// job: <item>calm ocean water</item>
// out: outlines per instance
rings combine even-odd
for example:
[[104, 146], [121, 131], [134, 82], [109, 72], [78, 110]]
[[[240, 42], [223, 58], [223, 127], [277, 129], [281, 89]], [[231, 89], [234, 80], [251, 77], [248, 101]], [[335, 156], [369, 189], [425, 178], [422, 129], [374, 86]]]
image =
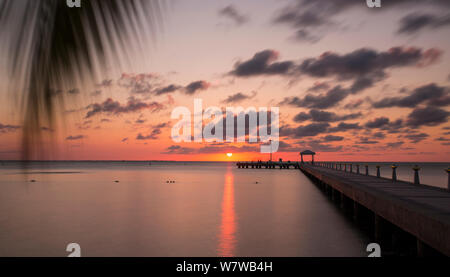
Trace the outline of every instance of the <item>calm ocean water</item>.
[[[72, 242], [80, 243], [82, 256], [367, 256], [365, 249], [370, 240], [328, 200], [299, 170], [278, 170], [238, 169], [231, 163], [194, 163], [172, 162], [113, 162], [67, 162], [33, 163], [25, 173], [19, 164], [8, 162], [0, 165], [0, 256], [67, 256], [66, 245]], [[420, 164], [422, 182], [445, 188], [447, 179], [444, 170], [448, 164]], [[412, 179], [412, 171], [409, 164], [399, 164], [399, 178]], [[391, 171], [387, 164], [381, 174], [389, 176]]]

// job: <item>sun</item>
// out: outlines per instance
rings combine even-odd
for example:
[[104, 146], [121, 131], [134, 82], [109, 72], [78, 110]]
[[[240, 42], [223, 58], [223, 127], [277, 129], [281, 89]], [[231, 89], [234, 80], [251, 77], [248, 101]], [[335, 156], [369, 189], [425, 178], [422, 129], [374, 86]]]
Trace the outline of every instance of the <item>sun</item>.
[[233, 157], [231, 156], [234, 154], [230, 153], [225, 154], [229, 157]]

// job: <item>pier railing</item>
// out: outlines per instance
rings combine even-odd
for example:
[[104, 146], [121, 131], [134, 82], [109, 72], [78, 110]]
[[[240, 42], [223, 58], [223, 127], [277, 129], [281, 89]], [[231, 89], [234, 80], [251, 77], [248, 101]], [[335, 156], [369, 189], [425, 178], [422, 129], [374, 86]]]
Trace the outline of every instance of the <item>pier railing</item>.
[[[315, 166], [327, 168], [356, 174], [360, 174], [370, 176], [369, 171], [369, 164], [363, 164], [364, 169], [363, 171], [360, 163], [331, 162], [315, 162], [314, 164]], [[417, 165], [415, 165], [411, 168], [413, 176], [413, 183], [417, 185], [423, 185], [420, 180], [419, 172], [421, 168]], [[398, 180], [397, 175], [397, 169], [398, 167], [395, 163], [389, 166], [391, 170], [392, 174], [390, 179], [393, 181], [409, 182], [404, 180]], [[381, 177], [381, 165], [375, 165], [376, 171], [376, 178], [388, 179], [390, 178]], [[450, 167], [444, 170], [447, 173], [448, 177], [447, 189], [450, 190]]]
[[[369, 171], [369, 165], [367, 164], [354, 163], [336, 162], [305, 162], [277, 161], [254, 161], [250, 162], [237, 162], [237, 168], [269, 169], [273, 169], [277, 168], [282, 169], [299, 169], [302, 164], [328, 168], [335, 170], [340, 171], [363, 175], [370, 176]], [[416, 165], [411, 168], [413, 176], [413, 183], [417, 185], [421, 185], [419, 173], [421, 168], [417, 165]], [[396, 181], [409, 182], [404, 180], [398, 180], [397, 175], [397, 170], [398, 166], [395, 164], [393, 164], [389, 167], [392, 171], [392, 181]], [[381, 165], [375, 165], [376, 171], [376, 177], [384, 179], [389, 179], [381, 176]], [[450, 190], [450, 167], [444, 171], [447, 172], [448, 178], [447, 189]]]

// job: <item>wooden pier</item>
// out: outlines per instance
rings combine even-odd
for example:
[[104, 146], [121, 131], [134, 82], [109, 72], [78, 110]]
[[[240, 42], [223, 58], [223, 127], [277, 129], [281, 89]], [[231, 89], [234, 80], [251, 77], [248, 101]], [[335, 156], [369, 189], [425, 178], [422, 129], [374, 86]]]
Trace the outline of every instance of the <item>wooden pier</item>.
[[277, 162], [246, 162], [237, 164], [238, 168], [275, 168], [286, 169], [291, 168], [299, 169], [308, 177], [344, 211], [352, 216], [355, 222], [369, 228], [375, 241], [380, 244], [382, 251], [388, 248], [392, 253], [408, 244], [409, 254], [415, 254], [419, 256], [450, 255], [450, 194], [449, 190], [418, 184], [418, 175], [416, 184], [397, 180], [396, 175], [396, 166], [392, 166], [393, 175], [391, 179], [380, 177], [378, 168], [377, 176], [368, 175], [367, 165], [365, 171], [359, 169], [359, 165], [328, 163], [318, 163], [314, 164]]
[[300, 169], [300, 163], [296, 162], [289, 162], [291, 161], [285, 162], [276, 162], [268, 161], [266, 162], [260, 161], [256, 162], [239, 162], [235, 165], [239, 168], [251, 168], [262, 169], [260, 168], [269, 169], [273, 169], [277, 168], [282, 169]]

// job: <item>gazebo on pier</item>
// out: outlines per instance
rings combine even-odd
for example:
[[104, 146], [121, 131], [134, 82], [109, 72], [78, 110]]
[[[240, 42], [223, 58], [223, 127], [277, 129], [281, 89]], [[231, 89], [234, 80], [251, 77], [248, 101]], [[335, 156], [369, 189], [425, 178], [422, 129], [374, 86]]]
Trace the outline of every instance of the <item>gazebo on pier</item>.
[[300, 152], [301, 159], [301, 163], [304, 163], [303, 156], [306, 155], [311, 155], [312, 159], [312, 164], [314, 164], [314, 156], [316, 153], [310, 150], [307, 150]]

